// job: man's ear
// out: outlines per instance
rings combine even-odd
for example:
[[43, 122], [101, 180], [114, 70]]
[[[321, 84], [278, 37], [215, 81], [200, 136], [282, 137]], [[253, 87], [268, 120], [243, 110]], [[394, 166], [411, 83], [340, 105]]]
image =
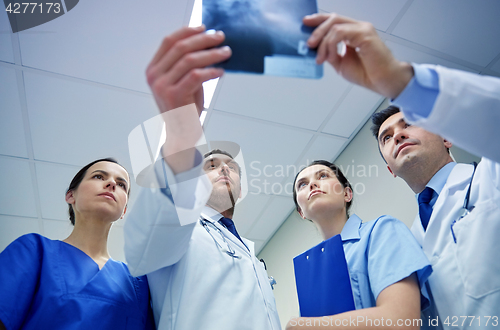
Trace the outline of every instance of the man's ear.
[[124, 219], [123, 218], [127, 210], [127, 206], [125, 206], [124, 210], [120, 218], [120, 219]]
[[66, 193], [65, 199], [67, 203], [73, 205], [75, 202], [74, 193], [73, 195], [73, 190], [71, 190]]
[[442, 141], [444, 142], [444, 146], [448, 149], [452, 147], [452, 143], [449, 141], [445, 139]]
[[397, 177], [394, 173], [389, 166], [388, 164], [387, 167], [388, 170], [393, 176], [395, 179]]

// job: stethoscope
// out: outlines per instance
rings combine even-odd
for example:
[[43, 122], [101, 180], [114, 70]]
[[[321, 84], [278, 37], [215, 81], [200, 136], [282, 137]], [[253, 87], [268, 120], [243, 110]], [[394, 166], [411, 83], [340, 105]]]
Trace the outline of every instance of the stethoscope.
[[[225, 235], [216, 225], [202, 217], [199, 219], [201, 225], [202, 225], [212, 238], [217, 246], [224, 252], [231, 257], [237, 259], [241, 259], [242, 257], [237, 255], [236, 252], [231, 246], [228, 241], [229, 239], [228, 237], [226, 241], [226, 237]], [[224, 249], [223, 247], [212, 234], [210, 229], [209, 227], [213, 228], [220, 236], [225, 245], [227, 245], [227, 249]]]
[[[200, 223], [210, 235], [214, 241], [217, 247], [221, 249], [224, 252], [231, 257], [235, 259], [241, 259], [242, 257], [236, 254], [236, 252], [231, 246], [228, 241], [229, 239], [228, 237], [226, 241], [226, 235], [216, 225], [202, 217], [199, 219]], [[212, 234], [210, 228], [214, 229], [219, 234], [227, 248], [228, 249], [224, 249], [223, 247]], [[268, 276], [269, 282], [274, 291], [274, 285], [277, 284], [276, 280], [271, 276]], [[266, 264], [263, 259], [260, 259], [264, 266], [264, 269], [267, 270]]]
[[464, 203], [458, 214], [458, 218], [453, 221], [450, 227], [451, 227], [451, 232], [454, 242], [457, 243], [456, 237], [453, 228], [454, 224], [459, 221], [470, 213], [474, 207], [469, 211], [469, 206], [470, 194], [473, 180], [477, 166], [477, 162], [473, 162], [474, 167], [472, 175], [470, 180], [469, 185], [466, 196], [464, 200]]

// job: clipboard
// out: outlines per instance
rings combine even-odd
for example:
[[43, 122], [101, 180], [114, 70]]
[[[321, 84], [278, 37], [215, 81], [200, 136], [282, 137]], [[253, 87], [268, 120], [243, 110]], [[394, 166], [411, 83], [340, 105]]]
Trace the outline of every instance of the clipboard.
[[324, 241], [294, 258], [294, 266], [296, 282], [301, 317], [318, 317], [332, 315], [354, 310], [355, 308], [350, 278], [340, 235], [337, 235], [325, 241]]

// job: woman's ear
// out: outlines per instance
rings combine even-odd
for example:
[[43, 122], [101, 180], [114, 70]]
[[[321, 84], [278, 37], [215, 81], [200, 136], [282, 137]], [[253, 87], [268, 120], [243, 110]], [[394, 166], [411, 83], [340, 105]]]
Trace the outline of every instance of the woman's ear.
[[127, 206], [125, 206], [124, 210], [120, 218], [121, 219], [123, 219], [125, 214], [127, 210]]
[[298, 212], [301, 217], [301, 218], [305, 220], [306, 219], [304, 215], [303, 214], [302, 210], [299, 208]]
[[351, 188], [350, 187], [346, 187], [344, 190], [345, 202], [347, 203], [351, 201], [353, 197], [353, 193]]
[[73, 205], [75, 203], [74, 192], [75, 191], [71, 190], [66, 193], [65, 199], [67, 203]]

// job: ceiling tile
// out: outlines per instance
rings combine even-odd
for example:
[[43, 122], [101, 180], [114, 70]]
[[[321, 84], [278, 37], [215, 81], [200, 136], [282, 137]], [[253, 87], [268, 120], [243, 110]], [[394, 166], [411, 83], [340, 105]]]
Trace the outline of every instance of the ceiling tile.
[[25, 72], [25, 81], [29, 118], [35, 159], [58, 163], [82, 166], [96, 159], [110, 157], [117, 158], [126, 169], [131, 169], [128, 147], [128, 135], [136, 126], [158, 114], [152, 97], [128, 92], [99, 87], [92, 84], [80, 83], [41, 74]]
[[8, 19], [7, 12], [3, 10], [0, 10], [0, 61], [3, 61], [13, 63], [15, 62], [13, 50], [12, 45], [12, 30]]
[[392, 34], [411, 41], [453, 56], [481, 66], [487, 66], [500, 51], [500, 42], [496, 42], [500, 33], [500, 21], [498, 17], [500, 10], [500, 2], [495, 0], [474, 1], [464, 0], [414, 0], [411, 5], [397, 26], [393, 30]]
[[[214, 111], [211, 116], [209, 122], [205, 128], [205, 135], [208, 141], [231, 141], [240, 145], [245, 162], [246, 181], [243, 177], [243, 182], [247, 181], [249, 191], [269, 194], [274, 184], [279, 185], [285, 176], [283, 169], [295, 163], [298, 154], [300, 154], [312, 137], [312, 133], [287, 128], [269, 123], [255, 121], [233, 115], [224, 114], [220, 112]], [[241, 188], [245, 189], [243, 183]]]
[[328, 63], [324, 67], [324, 77], [320, 80], [237, 74], [226, 74], [223, 80], [219, 80], [220, 92], [214, 98], [214, 109], [292, 126], [315, 130], [319, 127], [349, 85], [346, 81], [336, 74]]
[[35, 165], [41, 209], [42, 218], [47, 219], [65, 220], [69, 223], [68, 205], [65, 201], [66, 190], [75, 174], [80, 170], [80, 166], [75, 166], [47, 163], [36, 163]]
[[69, 12], [49, 22], [19, 33], [22, 59], [23, 65], [88, 80], [139, 91], [149, 92], [145, 77], [145, 69], [158, 48], [164, 36], [187, 23], [186, 13], [189, 1], [185, 0], [167, 1], [145, 0], [139, 3], [132, 1], [113, 2], [94, 0], [79, 1], [81, 2]]
[[0, 214], [5, 215], [10, 215], [30, 217], [37, 217], [35, 197], [33, 191], [32, 178], [29, 163], [25, 161], [4, 157], [0, 157], [0, 164], [0, 187]]
[[323, 129], [323, 132], [348, 138], [353, 134], [360, 125], [360, 123], [365, 123], [365, 118], [371, 114], [380, 104], [383, 99], [381, 96], [367, 89], [354, 85], [346, 97], [335, 111], [334, 114]]
[[396, 58], [399, 60], [416, 63], [427, 64], [434, 64], [465, 71], [471, 72], [478, 73], [478, 71], [470, 68], [445, 59], [417, 50], [411, 48], [392, 41], [385, 41], [386, 44]]
[[38, 219], [0, 215], [0, 252], [4, 250], [10, 243], [19, 237], [25, 234], [32, 233], [40, 233], [40, 227], [39, 229]]
[[0, 142], [0, 154], [26, 158], [28, 157], [25, 134], [18, 89], [17, 79], [15, 70], [0, 65], [0, 75], [2, 83], [2, 87], [0, 89], [0, 107], [3, 111], [0, 111]]
[[335, 137], [331, 137], [323, 135], [316, 137], [312, 144], [307, 150], [300, 162], [300, 165], [306, 165], [315, 160], [321, 159], [330, 161], [336, 158], [343, 149], [344, 145], [349, 141], [347, 139]]
[[235, 211], [233, 219], [235, 222], [236, 227], [239, 233], [244, 237], [248, 237], [248, 233], [253, 224], [258, 220], [258, 217], [262, 212], [273, 197], [273, 196], [262, 194], [257, 194], [253, 192], [249, 192], [244, 198], [237, 203], [235, 207]]
[[493, 70], [500, 74], [500, 59], [492, 66], [492, 70]]
[[288, 216], [294, 207], [293, 199], [289, 197], [274, 196], [270, 205], [266, 209], [264, 213], [256, 221], [254, 226], [247, 236], [251, 239], [263, 240], [265, 241], [269, 240], [276, 230], [280, 227], [282, 223]]
[[371, 0], [352, 0], [348, 1], [340, 0], [318, 0], [318, 9], [328, 12], [334, 12], [341, 15], [351, 17], [358, 20], [371, 22], [378, 30], [386, 31], [406, 2], [402, 0], [379, 0], [375, 1]]

